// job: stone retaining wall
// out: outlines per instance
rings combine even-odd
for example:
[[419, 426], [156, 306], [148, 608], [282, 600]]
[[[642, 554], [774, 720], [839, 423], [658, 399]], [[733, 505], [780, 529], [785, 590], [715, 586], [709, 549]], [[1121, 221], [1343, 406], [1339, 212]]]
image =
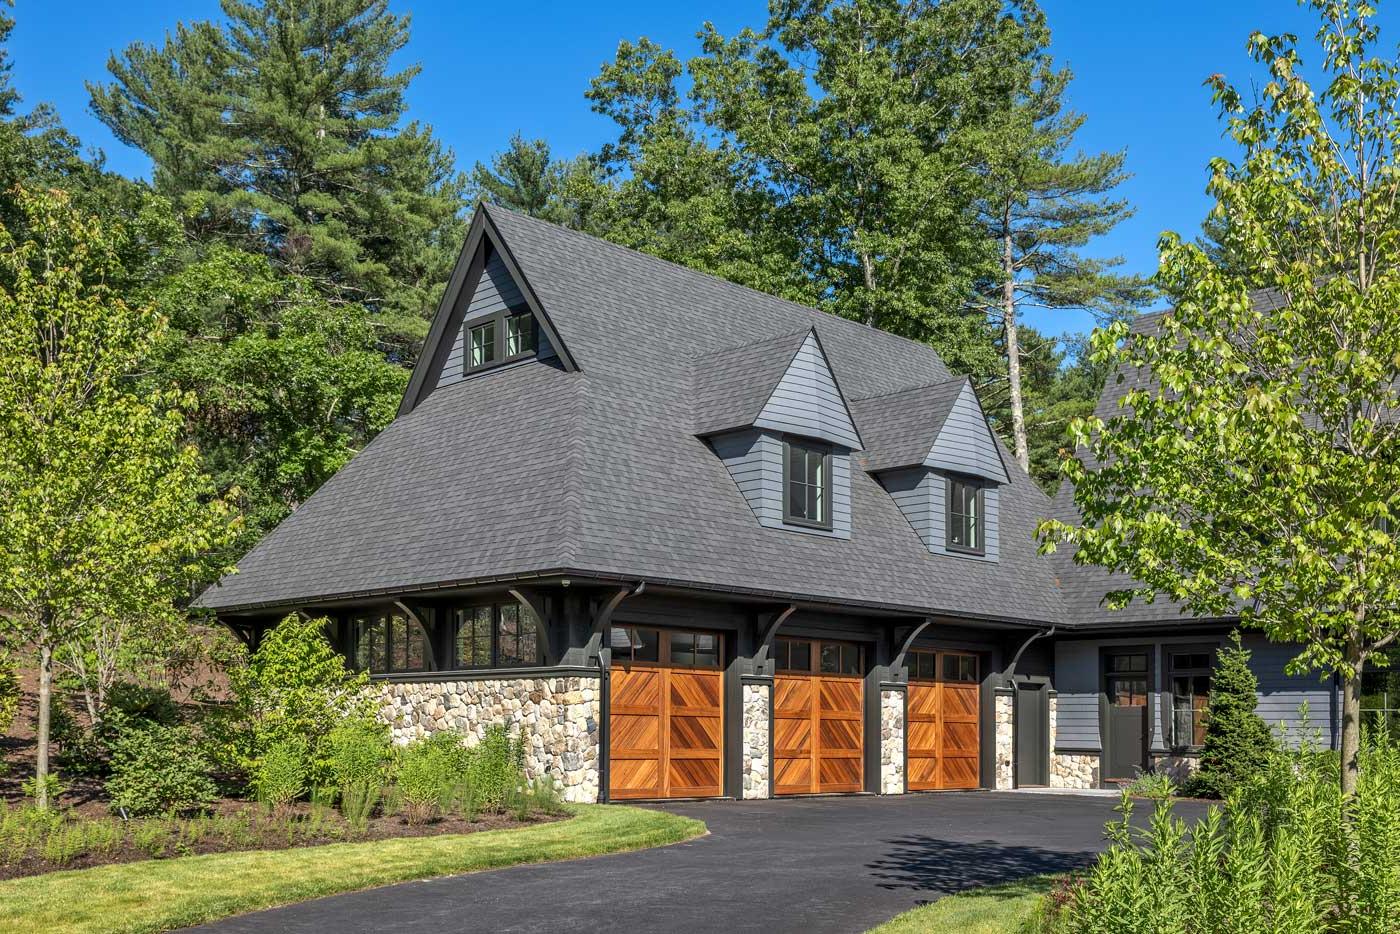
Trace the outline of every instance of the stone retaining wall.
[[542, 775], [550, 775], [566, 801], [584, 803], [599, 800], [599, 722], [601, 715], [599, 682], [597, 677], [575, 676], [435, 682], [379, 682], [382, 693], [380, 717], [390, 725], [392, 740], [401, 746], [427, 734], [450, 729], [461, 733], [469, 746], [479, 742], [489, 726], [500, 724], [524, 741], [526, 778], [533, 780]]
[[1099, 772], [1100, 758], [1098, 754], [1078, 754], [1056, 753], [1051, 756], [1050, 769], [1050, 786], [1060, 788], [1097, 788], [1099, 784]]
[[770, 750], [771, 686], [767, 684], [744, 684], [743, 689], [743, 729], [742, 752], [743, 785], [742, 798], [747, 799], [766, 799], [771, 797], [769, 772], [770, 762]]
[[905, 738], [906, 696], [903, 690], [886, 690], [881, 692], [880, 704], [881, 716], [881, 759], [880, 790], [882, 794], [903, 794], [905, 790]]

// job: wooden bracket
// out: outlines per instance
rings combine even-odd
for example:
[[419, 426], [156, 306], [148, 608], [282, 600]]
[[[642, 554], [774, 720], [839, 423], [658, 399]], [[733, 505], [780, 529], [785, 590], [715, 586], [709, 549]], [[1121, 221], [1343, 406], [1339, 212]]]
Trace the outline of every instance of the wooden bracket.
[[797, 604], [793, 603], [773, 615], [761, 629], [757, 646], [753, 658], [756, 666], [761, 666], [767, 662], [771, 647], [779, 629], [798, 609]]
[[537, 636], [540, 641], [540, 650], [546, 660], [554, 659], [550, 638], [550, 621], [547, 615], [547, 606], [545, 596], [541, 591], [531, 588], [520, 587], [508, 589], [508, 593], [525, 609], [533, 613], [538, 623]]
[[918, 624], [912, 627], [908, 633], [901, 638], [897, 637], [898, 647], [892, 659], [890, 667], [891, 673], [895, 675], [905, 667], [905, 658], [914, 641], [933, 623], [932, 617], [927, 617]]
[[622, 602], [629, 597], [642, 594], [647, 586], [642, 580], [633, 587], [618, 587], [598, 610], [593, 618], [590, 637], [587, 647], [587, 658], [600, 658], [604, 635], [610, 626], [613, 615]]

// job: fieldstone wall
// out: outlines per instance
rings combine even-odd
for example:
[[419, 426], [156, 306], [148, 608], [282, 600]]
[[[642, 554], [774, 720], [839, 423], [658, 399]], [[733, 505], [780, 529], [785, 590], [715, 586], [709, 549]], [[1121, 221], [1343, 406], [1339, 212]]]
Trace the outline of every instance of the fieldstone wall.
[[994, 699], [995, 771], [995, 789], [1000, 790], [1011, 790], [1014, 786], [1013, 762], [1014, 758], [1014, 694], [998, 691]]
[[880, 790], [882, 794], [903, 794], [905, 790], [905, 738], [906, 696], [903, 690], [886, 690], [881, 692], [880, 704], [881, 716], [881, 761]]
[[1199, 766], [1199, 757], [1183, 755], [1164, 755], [1152, 757], [1152, 770], [1159, 774], [1164, 774], [1174, 782], [1179, 784], [1191, 776]]
[[1097, 788], [1099, 784], [1099, 770], [1100, 758], [1098, 754], [1077, 754], [1055, 753], [1051, 756], [1050, 769], [1050, 786], [1060, 788]]
[[743, 790], [742, 795], [744, 799], [766, 799], [770, 797], [770, 743], [771, 685], [750, 683], [743, 685], [743, 731], [742, 746]]
[[437, 682], [379, 682], [383, 694], [379, 717], [390, 725], [393, 742], [403, 745], [434, 732], [451, 729], [463, 734], [469, 746], [479, 742], [489, 726], [500, 724], [524, 741], [526, 778], [550, 775], [566, 801], [584, 803], [599, 800], [599, 723], [601, 712], [599, 680], [591, 676], [550, 677]]

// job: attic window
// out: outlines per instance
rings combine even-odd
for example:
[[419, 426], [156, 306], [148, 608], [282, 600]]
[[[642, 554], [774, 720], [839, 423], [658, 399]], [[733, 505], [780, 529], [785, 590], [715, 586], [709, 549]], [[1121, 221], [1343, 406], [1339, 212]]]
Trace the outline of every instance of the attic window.
[[464, 363], [464, 372], [469, 373], [495, 365], [509, 362], [534, 354], [537, 348], [537, 330], [533, 316], [528, 312], [505, 310], [468, 327], [467, 336], [467, 351]]
[[982, 487], [969, 479], [949, 476], [947, 480], [947, 532], [946, 547], [950, 551], [976, 555], [985, 555], [984, 499]]
[[808, 441], [789, 438], [784, 440], [784, 523], [830, 530], [832, 526], [830, 499], [831, 493], [831, 451], [829, 446]]

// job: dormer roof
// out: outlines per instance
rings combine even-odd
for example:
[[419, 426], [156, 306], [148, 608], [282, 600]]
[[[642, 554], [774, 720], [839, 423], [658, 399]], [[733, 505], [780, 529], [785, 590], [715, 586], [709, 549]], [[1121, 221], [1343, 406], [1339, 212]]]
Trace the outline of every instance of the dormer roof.
[[860, 449], [862, 441], [814, 326], [698, 357], [691, 366], [697, 434], [702, 436], [751, 427], [820, 439], [848, 449]]
[[852, 406], [865, 441], [866, 469], [873, 473], [895, 469], [922, 466], [975, 476], [1001, 484], [1010, 482], [1010, 474], [969, 379], [962, 377], [853, 401]]

